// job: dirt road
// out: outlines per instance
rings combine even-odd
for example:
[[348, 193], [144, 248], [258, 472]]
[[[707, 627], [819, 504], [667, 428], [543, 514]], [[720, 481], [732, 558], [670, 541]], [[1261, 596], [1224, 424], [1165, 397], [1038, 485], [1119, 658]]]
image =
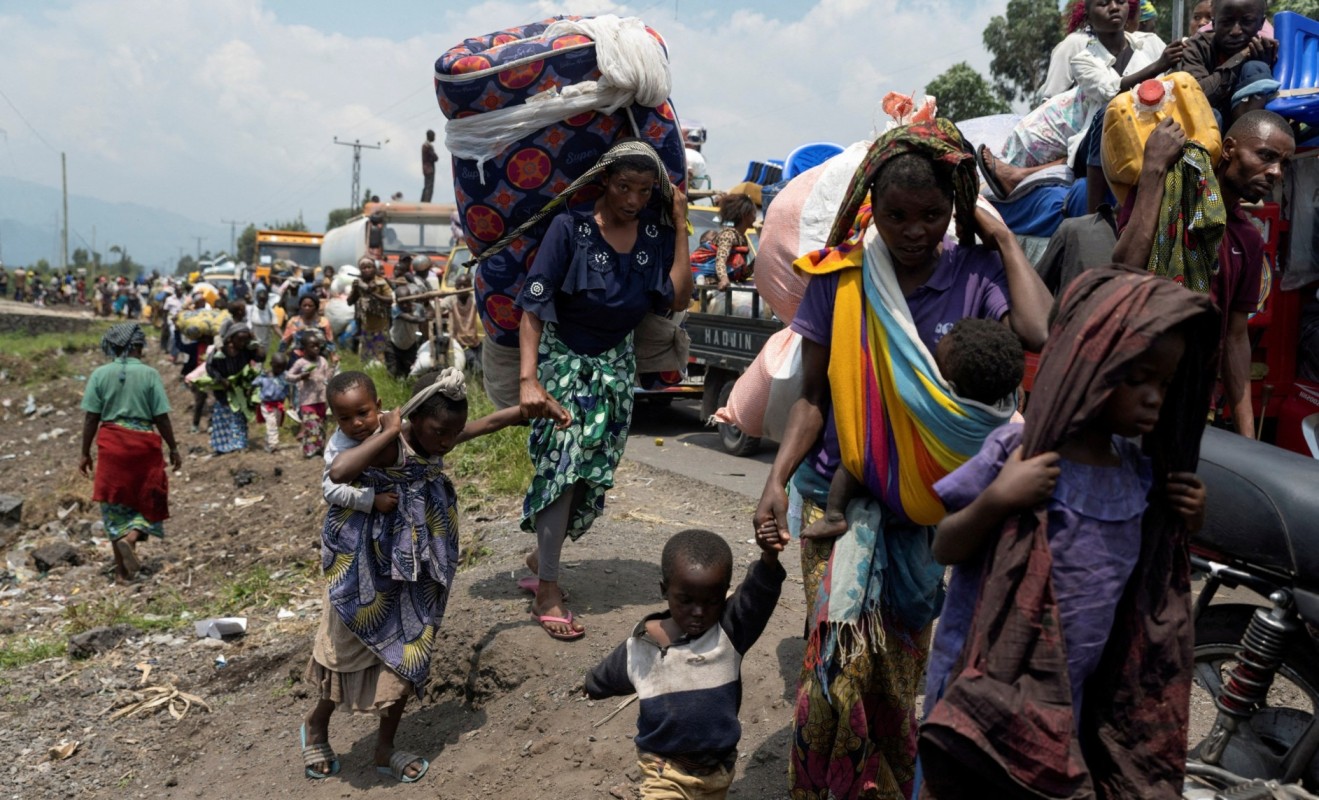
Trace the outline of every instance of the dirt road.
[[[191, 797], [298, 798], [395, 795], [401, 788], [370, 765], [375, 720], [336, 716], [331, 735], [344, 767], [334, 779], [312, 782], [303, 777], [296, 730], [310, 703], [301, 675], [320, 608], [318, 545], [323, 506], [319, 496], [319, 464], [286, 451], [208, 458], [205, 435], [185, 432], [189, 398], [166, 363], [149, 357], [166, 378], [186, 459], [184, 473], [173, 477], [167, 538], [144, 545], [149, 575], [136, 587], [113, 587], [103, 570], [110, 558], [87, 482], [76, 471], [82, 377], [100, 361], [99, 355], [80, 354], [65, 378], [30, 387], [15, 373], [0, 387], [0, 458], [0, 491], [26, 497], [22, 525], [0, 528], [0, 544], [10, 568], [0, 584], [0, 640], [6, 652], [40, 660], [0, 672], [0, 797]], [[589, 635], [576, 643], [553, 642], [533, 624], [515, 580], [531, 540], [516, 528], [520, 497], [490, 498], [463, 508], [463, 540], [473, 565], [460, 572], [437, 649], [429, 697], [410, 706], [398, 743], [433, 760], [430, 774], [410, 792], [454, 798], [632, 797], [636, 704], [606, 720], [618, 701], [589, 702], [581, 696], [582, 675], [624, 639], [643, 614], [660, 608], [658, 556], [666, 537], [685, 527], [707, 527], [725, 536], [733, 546], [739, 576], [757, 555], [748, 524], [766, 465], [710, 451], [700, 430], [685, 432], [681, 408], [641, 417], [605, 517], [587, 537], [567, 548], [565, 582]], [[743, 738], [734, 796], [775, 797], [783, 793], [791, 695], [802, 655], [801, 626], [805, 611], [800, 584], [789, 579], [769, 629], [744, 662]], [[106, 652], [75, 662], [62, 652], [70, 632], [111, 622], [130, 626], [125, 639]], [[247, 616], [248, 633], [232, 642], [196, 638], [190, 624], [204, 614]], [[112, 719], [117, 713], [178, 690], [206, 702], [210, 712], [193, 705], [179, 721], [164, 704]], [[37, 573], [30, 555], [34, 547], [69, 543], [78, 562]], [[730, 490], [694, 478], [742, 478]], [[30, 391], [40, 412], [21, 413]], [[686, 475], [655, 468], [650, 463], [670, 463]], [[792, 575], [795, 548], [784, 557]]]

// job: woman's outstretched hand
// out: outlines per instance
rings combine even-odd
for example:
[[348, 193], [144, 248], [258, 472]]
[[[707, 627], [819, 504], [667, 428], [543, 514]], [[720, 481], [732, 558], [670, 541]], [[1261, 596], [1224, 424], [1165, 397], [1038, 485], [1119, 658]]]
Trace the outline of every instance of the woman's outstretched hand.
[[530, 379], [525, 379], [520, 382], [519, 392], [522, 415], [524, 419], [550, 418], [560, 430], [567, 428], [572, 423], [572, 417], [544, 388], [538, 380]]

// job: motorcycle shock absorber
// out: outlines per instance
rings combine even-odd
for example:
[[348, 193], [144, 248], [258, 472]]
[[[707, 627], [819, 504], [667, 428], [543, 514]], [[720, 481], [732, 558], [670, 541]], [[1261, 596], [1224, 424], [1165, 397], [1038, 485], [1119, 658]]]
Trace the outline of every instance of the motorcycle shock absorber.
[[1240, 725], [1267, 701], [1267, 696], [1282, 660], [1287, 641], [1299, 629], [1289, 592], [1278, 591], [1269, 595], [1272, 607], [1255, 609], [1236, 655], [1237, 662], [1224, 674], [1221, 690], [1215, 700], [1218, 712], [1214, 725], [1201, 750], [1200, 759], [1209, 764], [1218, 764], [1230, 741]]

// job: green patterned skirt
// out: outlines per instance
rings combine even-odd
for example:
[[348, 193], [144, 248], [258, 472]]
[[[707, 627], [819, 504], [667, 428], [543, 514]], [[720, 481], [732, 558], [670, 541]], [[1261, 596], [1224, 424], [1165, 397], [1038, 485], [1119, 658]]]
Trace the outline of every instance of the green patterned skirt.
[[522, 529], [534, 532], [536, 516], [579, 481], [587, 486], [582, 502], [571, 511], [567, 534], [576, 541], [603, 512], [606, 492], [614, 485], [614, 473], [625, 446], [632, 413], [635, 358], [631, 334], [612, 349], [594, 357], [573, 352], [557, 338], [553, 324], [546, 324], [539, 347], [539, 378], [546, 391], [573, 416], [570, 426], [560, 431], [551, 419], [532, 419], [528, 447], [535, 471], [524, 501]]

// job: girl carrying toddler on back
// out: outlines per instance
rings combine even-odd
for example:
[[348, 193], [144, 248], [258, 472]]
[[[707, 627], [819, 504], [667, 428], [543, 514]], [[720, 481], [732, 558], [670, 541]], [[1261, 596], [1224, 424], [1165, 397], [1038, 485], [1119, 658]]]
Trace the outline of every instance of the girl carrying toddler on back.
[[931, 548], [937, 561], [955, 565], [929, 661], [925, 721], [919, 742], [924, 797], [1179, 797], [1184, 776], [1193, 641], [1187, 540], [1203, 521], [1205, 492], [1194, 471], [1212, 387], [1218, 319], [1208, 299], [1161, 277], [1102, 267], [1078, 276], [1061, 299], [1023, 423], [1005, 425], [989, 436], [978, 455], [934, 485], [949, 514], [939, 525]]
[[323, 487], [329, 502], [347, 502], [338, 488], [350, 483], [373, 497], [350, 506], [330, 505], [322, 536], [322, 565], [328, 593], [305, 679], [317, 691], [319, 699], [300, 729], [306, 777], [318, 779], [337, 773], [340, 765], [327, 739], [329, 720], [336, 707], [381, 715], [375, 758], [377, 770], [402, 782], [414, 782], [425, 775], [430, 763], [422, 756], [394, 749], [394, 738], [409, 694], [421, 697], [429, 676], [433, 644], [446, 607], [459, 558], [458, 517], [454, 487], [444, 472], [443, 458], [458, 444], [522, 421], [520, 408], [515, 406], [469, 422], [463, 373], [452, 368], [419, 376], [412, 398], [400, 410], [383, 414], [369, 378], [358, 372], [336, 377], [328, 397], [343, 435], [336, 434]]

